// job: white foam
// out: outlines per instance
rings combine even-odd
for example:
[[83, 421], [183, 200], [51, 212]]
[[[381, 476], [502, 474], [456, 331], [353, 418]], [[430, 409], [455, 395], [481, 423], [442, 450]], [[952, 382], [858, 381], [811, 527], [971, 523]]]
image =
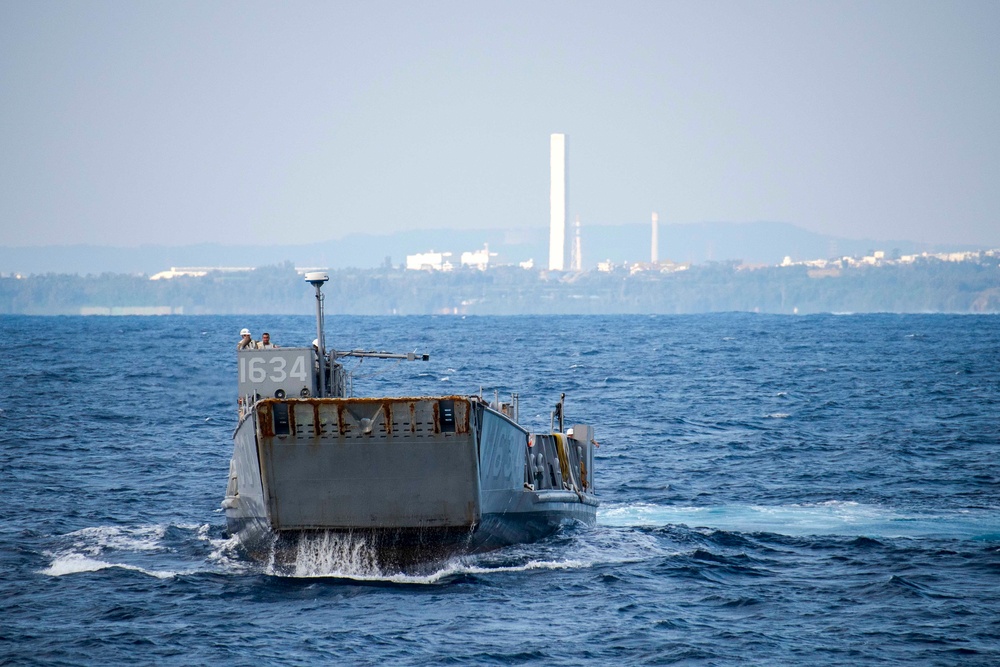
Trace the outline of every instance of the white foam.
[[[182, 573], [190, 574], [201, 571], [216, 571], [215, 564], [226, 570], [242, 571], [238, 560], [230, 558], [235, 541], [211, 538], [210, 524], [182, 524], [173, 527], [188, 533], [180, 538], [208, 545], [212, 550], [206, 560], [196, 563], [178, 562], [175, 550], [164, 539], [170, 526], [163, 525], [125, 526], [96, 526], [77, 530], [62, 536], [63, 547], [46, 554], [53, 559], [50, 566], [40, 572], [52, 576], [59, 576], [81, 572], [92, 572], [112, 568], [131, 570], [159, 578], [170, 578]], [[147, 566], [150, 557], [165, 561], [158, 567], [141, 567], [130, 562], [137, 560]], [[214, 564], [206, 569], [206, 562]]]
[[609, 505], [599, 510], [597, 519], [601, 525], [627, 527], [682, 525], [738, 532], [767, 532], [792, 536], [821, 535], [837, 535], [894, 538], [899, 537], [936, 537], [993, 540], [1000, 539], [1000, 510], [958, 510], [936, 513], [903, 513], [887, 508], [848, 501], [831, 500], [819, 503], [771, 506], [761, 505], [732, 505], [705, 507], [655, 505], [651, 504]]
[[479, 574], [484, 574], [514, 572], [523, 572], [535, 570], [549, 570], [582, 569], [592, 567], [593, 563], [587, 561], [577, 560], [545, 561], [533, 560], [526, 563], [519, 565], [490, 567], [486, 566], [476, 566], [470, 565], [460, 570], [460, 573]]
[[547, 570], [578, 569], [591, 567], [593, 563], [575, 560], [555, 561], [531, 561], [520, 565], [490, 566], [470, 564], [463, 559], [456, 559], [443, 565], [436, 571], [426, 574], [411, 574], [395, 572], [383, 573], [376, 568], [363, 572], [340, 566], [328, 570], [320, 568], [297, 567], [292, 575], [270, 572], [278, 576], [291, 576], [297, 578], [332, 578], [345, 579], [362, 582], [378, 582], [402, 584], [425, 585], [435, 584], [468, 574], [479, 575], [524, 572], [535, 570]]
[[93, 572], [111, 568], [117, 568], [140, 572], [147, 575], [162, 579], [171, 578], [177, 576], [177, 572], [149, 570], [128, 564], [112, 563], [106, 561], [90, 558], [84, 555], [76, 553], [69, 553], [55, 558], [49, 567], [38, 573], [55, 577], [86, 572]]
[[277, 562], [277, 558], [273, 550], [265, 571], [270, 575], [300, 578], [335, 578], [366, 582], [380, 582], [406, 584], [433, 584], [466, 574], [488, 574], [506, 572], [520, 572], [543, 569], [574, 569], [592, 566], [589, 562], [577, 560], [532, 560], [522, 564], [491, 566], [483, 563], [474, 556], [458, 556], [443, 563], [434, 571], [419, 574], [381, 570], [375, 547], [365, 535], [329, 532], [301, 537], [297, 544], [293, 562], [284, 567]]
[[361, 576], [376, 576], [380, 574], [375, 551], [363, 536], [345, 535], [329, 532], [325, 532], [315, 536], [303, 537], [298, 541], [294, 564], [293, 576], [302, 577], [356, 575]]
[[160, 525], [134, 527], [104, 526], [89, 527], [70, 533], [66, 536], [73, 540], [73, 547], [92, 555], [96, 555], [108, 550], [141, 551], [155, 551], [164, 549], [162, 541], [167, 527]]
[[236, 555], [239, 544], [238, 538], [234, 535], [220, 539], [216, 539], [208, 538], [206, 534], [206, 539], [212, 549], [207, 558], [208, 561], [216, 564], [224, 570], [232, 572], [245, 572], [251, 569], [249, 564]]

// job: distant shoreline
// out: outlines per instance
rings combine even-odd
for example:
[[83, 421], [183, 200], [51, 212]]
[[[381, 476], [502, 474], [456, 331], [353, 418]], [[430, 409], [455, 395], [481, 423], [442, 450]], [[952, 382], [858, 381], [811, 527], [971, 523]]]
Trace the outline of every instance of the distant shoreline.
[[[796, 265], [750, 269], [732, 262], [690, 266], [683, 271], [660, 272], [656, 270], [562, 273], [504, 267], [482, 271], [468, 269], [448, 272], [387, 269], [331, 271], [326, 295], [328, 312], [355, 315], [539, 315], [691, 314], [721, 312], [749, 312], [775, 314], [865, 313], [1000, 313], [1000, 256], [986, 254], [977, 261], [924, 260], [908, 264], [852, 266], [831, 271]], [[165, 281], [124, 274], [86, 276], [49, 274], [23, 277], [0, 276], [0, 314], [45, 315], [202, 315], [303, 314], [315, 306], [301, 288], [302, 277], [290, 263], [242, 272], [176, 277]]]

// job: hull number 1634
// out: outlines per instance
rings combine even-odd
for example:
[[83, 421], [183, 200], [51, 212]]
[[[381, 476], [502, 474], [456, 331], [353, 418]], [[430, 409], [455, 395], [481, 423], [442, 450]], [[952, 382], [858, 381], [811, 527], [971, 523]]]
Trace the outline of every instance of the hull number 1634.
[[297, 380], [304, 383], [307, 379], [306, 362], [305, 354], [293, 358], [289, 367], [289, 360], [282, 356], [276, 356], [269, 359], [255, 356], [247, 357], [241, 356], [239, 360], [239, 380], [241, 384], [246, 382], [257, 384], [267, 382], [280, 383], [290, 379]]

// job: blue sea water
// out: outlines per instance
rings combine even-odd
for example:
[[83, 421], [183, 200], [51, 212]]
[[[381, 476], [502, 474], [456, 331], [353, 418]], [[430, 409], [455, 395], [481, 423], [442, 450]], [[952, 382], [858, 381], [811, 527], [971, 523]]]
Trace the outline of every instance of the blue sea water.
[[423, 576], [373, 571], [349, 551], [318, 548], [291, 577], [237, 557], [221, 511], [236, 415], [235, 344], [244, 325], [287, 346], [312, 341], [315, 322], [304, 317], [0, 318], [4, 347], [0, 375], [0, 663], [16, 665], [158, 664], [547, 665], [1000, 665], [1000, 318], [995, 316], [861, 315], [798, 317], [720, 314], [648, 317], [328, 317], [328, 341], [334, 346], [429, 352], [429, 363], [363, 362], [354, 368], [356, 394], [520, 393], [522, 422], [546, 429], [551, 408], [564, 391], [569, 421], [592, 423], [600, 444], [595, 463], [601, 505], [596, 528], [569, 527], [543, 542], [457, 559]]

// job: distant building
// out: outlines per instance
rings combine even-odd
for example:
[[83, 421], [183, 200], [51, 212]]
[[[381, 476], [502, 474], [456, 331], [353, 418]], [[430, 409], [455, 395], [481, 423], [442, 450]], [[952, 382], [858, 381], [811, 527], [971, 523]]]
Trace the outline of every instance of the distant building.
[[174, 315], [184, 315], [184, 307], [158, 306], [112, 307], [82, 306], [79, 311], [81, 315], [94, 316], [151, 316]]
[[627, 267], [630, 275], [634, 275], [645, 272], [659, 273], [664, 274], [688, 270], [690, 267], [690, 263], [675, 263], [669, 260], [662, 261], [664, 262], [650, 263], [633, 263]]
[[420, 253], [406, 256], [406, 270], [426, 270], [451, 271], [454, 267], [446, 258], [451, 257], [453, 253], [447, 252], [437, 252], [433, 251], [425, 253]]
[[550, 271], [561, 271], [565, 270], [566, 242], [565, 236], [566, 220], [567, 185], [566, 180], [566, 138], [564, 134], [552, 134], [550, 138], [550, 234], [549, 263], [548, 267]]
[[329, 267], [295, 267], [296, 274], [304, 276], [306, 273], [317, 272], [329, 272]]
[[483, 249], [474, 251], [463, 252], [461, 256], [461, 266], [473, 268], [483, 271], [488, 270], [490, 257], [496, 257], [498, 253], [489, 253], [488, 244], [484, 244]]
[[182, 276], [203, 277], [211, 273], [224, 273], [251, 272], [255, 270], [250, 267], [171, 267], [169, 270], [160, 272], [150, 276], [150, 280], [170, 279]]

